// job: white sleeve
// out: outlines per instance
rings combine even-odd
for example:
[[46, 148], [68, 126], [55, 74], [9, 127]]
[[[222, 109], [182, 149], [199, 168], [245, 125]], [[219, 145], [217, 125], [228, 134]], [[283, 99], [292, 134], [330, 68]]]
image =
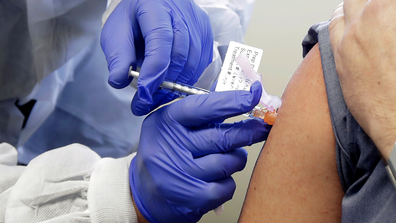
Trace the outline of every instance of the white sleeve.
[[7, 143], [1, 143], [0, 146], [0, 222], [5, 222], [5, 213], [7, 202], [11, 189], [18, 179], [24, 170], [26, 168], [21, 166], [16, 166], [17, 162], [17, 153], [16, 149]]
[[[129, 165], [135, 154], [120, 159], [102, 158], [87, 147], [79, 144], [73, 144], [68, 146], [49, 151], [33, 159], [26, 167], [0, 165], [0, 222], [116, 222], [137, 222], [137, 216], [131, 198], [129, 183]], [[13, 178], [3, 174], [5, 169], [19, 168], [13, 175]], [[6, 181], [12, 185], [5, 189]], [[2, 144], [0, 144], [0, 153]]]

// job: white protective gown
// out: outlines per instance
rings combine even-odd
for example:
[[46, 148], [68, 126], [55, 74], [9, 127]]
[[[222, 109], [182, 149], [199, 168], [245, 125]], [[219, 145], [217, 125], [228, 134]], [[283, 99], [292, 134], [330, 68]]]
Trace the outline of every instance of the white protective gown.
[[3, 142], [0, 146], [0, 173], [2, 174], [0, 182], [0, 223], [59, 222], [137, 222], [137, 216], [131, 198], [129, 183], [129, 166], [134, 154], [126, 157], [117, 159], [109, 158], [102, 158], [87, 147], [80, 144], [73, 144], [44, 153], [32, 160], [28, 166], [16, 166], [17, 158], [17, 153], [15, 148]]

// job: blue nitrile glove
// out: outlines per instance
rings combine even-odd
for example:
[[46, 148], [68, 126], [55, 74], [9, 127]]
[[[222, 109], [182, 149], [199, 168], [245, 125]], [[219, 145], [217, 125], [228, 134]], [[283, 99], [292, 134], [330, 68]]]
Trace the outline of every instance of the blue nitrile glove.
[[242, 147], [265, 140], [271, 128], [261, 120], [251, 119], [235, 123], [220, 123], [224, 119], [250, 111], [259, 101], [261, 94], [261, 87], [260, 83], [254, 83], [250, 91], [214, 92], [210, 94], [190, 96], [158, 110], [148, 116], [143, 123], [138, 151], [130, 166], [130, 184], [134, 201], [138, 209], [147, 220], [152, 223], [159, 222], [196, 222], [207, 212], [214, 209], [232, 198], [236, 185], [231, 176], [234, 172], [244, 169], [247, 159], [247, 152]]
[[145, 115], [160, 105], [173, 100], [176, 96], [157, 89], [165, 78], [192, 85], [196, 82], [207, 66], [212, 62], [213, 44], [213, 35], [207, 13], [192, 0], [122, 0], [110, 15], [103, 27], [101, 35], [101, 45], [107, 60], [110, 73], [108, 83], [115, 88], [123, 88], [129, 85], [132, 80], [128, 75], [129, 66], [141, 67], [137, 92], [132, 101], [132, 112], [136, 115]]

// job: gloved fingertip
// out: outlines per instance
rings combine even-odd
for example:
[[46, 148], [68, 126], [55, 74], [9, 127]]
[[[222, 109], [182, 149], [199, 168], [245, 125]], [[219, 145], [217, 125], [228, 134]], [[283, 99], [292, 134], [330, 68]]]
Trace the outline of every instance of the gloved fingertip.
[[262, 86], [260, 82], [256, 81], [251, 85], [250, 93], [251, 92], [252, 99], [251, 100], [253, 106], [257, 105], [259, 102], [261, 97], [262, 91]]
[[260, 119], [252, 119], [248, 120], [251, 125], [250, 129], [254, 129], [254, 131], [250, 136], [252, 137], [252, 141], [253, 145], [255, 143], [262, 142], [262, 141], [267, 139], [270, 132], [272, 128], [272, 125], [269, 125], [262, 120]]
[[251, 86], [250, 92], [254, 94], [260, 94], [259, 96], [261, 97], [262, 90], [262, 86], [260, 82], [259, 81], [255, 81]]
[[243, 156], [245, 160], [244, 159], [245, 163], [245, 167], [246, 166], [248, 155], [248, 153], [246, 149], [242, 148], [241, 148], [238, 150], [242, 152], [240, 153], [243, 153]]
[[113, 88], [120, 89], [125, 87], [129, 85], [133, 79], [133, 77], [131, 76], [126, 75], [128, 74], [123, 75], [119, 75], [113, 74], [110, 73], [108, 81], [109, 85], [113, 87]]
[[150, 106], [147, 104], [138, 99], [134, 99], [136, 98], [136, 94], [132, 101], [131, 106], [131, 110], [134, 115], [138, 116], [142, 116], [148, 114], [151, 110]]
[[237, 169], [237, 171], [241, 171], [246, 167], [248, 155], [247, 149], [246, 151], [244, 148], [238, 148], [233, 151], [235, 154], [236, 152], [238, 156], [241, 160], [240, 165]]
[[250, 92], [242, 91], [241, 90], [238, 94], [240, 95], [240, 99], [242, 99], [242, 110], [246, 112], [247, 112], [251, 110], [259, 103], [261, 96], [262, 93], [262, 89], [261, 84], [257, 81], [251, 85]]
[[146, 87], [142, 86], [138, 86], [137, 92], [135, 94], [132, 100], [131, 109], [133, 114], [137, 116], [140, 116], [148, 114], [152, 109], [154, 102], [153, 104], [153, 99], [150, 93]]
[[148, 108], [146, 108], [138, 106], [131, 106], [131, 109], [132, 113], [136, 116], [140, 116], [147, 115], [151, 110]]

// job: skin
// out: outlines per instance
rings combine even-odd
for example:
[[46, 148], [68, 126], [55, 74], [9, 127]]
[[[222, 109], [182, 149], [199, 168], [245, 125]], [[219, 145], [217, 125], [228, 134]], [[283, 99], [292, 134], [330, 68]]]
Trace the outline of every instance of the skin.
[[134, 201], [132, 194], [132, 191], [131, 193], [131, 198], [133, 202], [134, 207], [137, 215], [138, 223], [149, 223], [140, 212], [137, 207]]
[[351, 113], [359, 124], [375, 143], [385, 160], [388, 160], [394, 144], [396, 140], [396, 105], [396, 43], [395, 39], [396, 31], [396, 2], [392, 0], [344, 0], [343, 8], [341, 4], [334, 12], [329, 27], [331, 43], [336, 64], [338, 74], [345, 101]]
[[316, 45], [305, 58], [292, 77], [283, 96], [283, 103], [279, 111], [277, 120], [259, 157], [254, 170], [240, 217], [239, 222], [294, 222], [341, 222], [341, 203], [344, 193], [341, 186], [336, 167], [335, 137], [332, 129], [318, 45]]

